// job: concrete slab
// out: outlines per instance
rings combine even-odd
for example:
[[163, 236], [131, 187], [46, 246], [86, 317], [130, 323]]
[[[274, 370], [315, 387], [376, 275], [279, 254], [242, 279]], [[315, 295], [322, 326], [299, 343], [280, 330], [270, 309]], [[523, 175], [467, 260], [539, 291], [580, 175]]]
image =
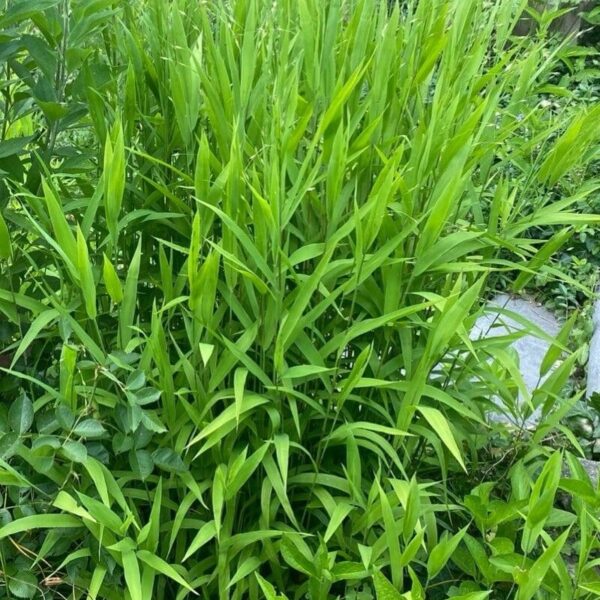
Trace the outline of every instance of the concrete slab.
[[[493, 309], [500, 307], [515, 313], [554, 338], [560, 331], [561, 323], [549, 310], [527, 298], [512, 297], [506, 294], [499, 294], [488, 304], [489, 312], [478, 319], [471, 334], [472, 338], [488, 337], [523, 331], [524, 326], [513, 319], [501, 314]], [[528, 333], [512, 344], [519, 357], [519, 366], [527, 389], [531, 394], [544, 379], [540, 379], [540, 369], [542, 361], [549, 347], [549, 343], [538, 336]], [[600, 392], [600, 298], [596, 303], [593, 316], [594, 324], [594, 333], [590, 344], [587, 379], [587, 397]], [[593, 485], [598, 486], [600, 477], [600, 462], [586, 459], [578, 459], [588, 474]], [[488, 415], [492, 420], [505, 421], [518, 425], [500, 413]], [[540, 418], [535, 413], [525, 423], [525, 427], [534, 427]]]
[[[517, 320], [500, 313], [494, 309], [501, 308], [512, 312], [541, 330], [546, 334], [555, 337], [560, 330], [561, 325], [557, 318], [547, 309], [530, 299], [521, 297], [514, 297], [507, 294], [499, 294], [488, 305], [488, 312], [477, 320], [471, 334], [473, 339], [503, 335], [523, 331], [528, 331], [526, 326], [522, 324]], [[550, 344], [544, 339], [529, 332], [511, 344], [518, 354], [520, 371], [527, 390], [531, 393], [541, 384], [540, 371], [541, 364]], [[537, 423], [538, 415], [534, 414], [526, 421], [526, 426], [533, 426]], [[489, 415], [494, 420], [506, 420], [504, 415]]]
[[600, 393], [600, 300], [597, 300], [594, 307], [593, 318], [594, 331], [591, 338], [590, 343], [587, 367], [587, 376], [586, 397], [590, 397], [593, 393]]

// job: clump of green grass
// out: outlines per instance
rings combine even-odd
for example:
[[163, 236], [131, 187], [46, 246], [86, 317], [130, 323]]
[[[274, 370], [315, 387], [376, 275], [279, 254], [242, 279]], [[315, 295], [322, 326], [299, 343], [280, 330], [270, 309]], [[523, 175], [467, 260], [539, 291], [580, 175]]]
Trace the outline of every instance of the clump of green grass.
[[[126, 4], [74, 1], [15, 4], [3, 17], [10, 36], [38, 41], [12, 48], [4, 132], [47, 123], [48, 138], [2, 141], [17, 149], [0, 227], [0, 310], [5, 318], [3, 392], [0, 478], [4, 487], [0, 551], [1, 597], [148, 598], [374, 598], [592, 598], [596, 592], [598, 495], [570, 453], [564, 458], [543, 442], [559, 425], [572, 400], [560, 396], [576, 355], [561, 359], [565, 334], [553, 344], [543, 367], [553, 375], [521, 403], [511, 336], [471, 340], [468, 333], [482, 310], [490, 276], [512, 272], [517, 292], [541, 269], [559, 277], [548, 261], [578, 227], [599, 222], [572, 209], [598, 187], [585, 179], [565, 198], [554, 193], [563, 177], [591, 158], [600, 131], [599, 107], [557, 115], [544, 110], [540, 95], [561, 91], [545, 85], [564, 48], [541, 41], [510, 41], [520, 8], [510, 1], [432, 0], [393, 7], [368, 0], [237, 0], [229, 2], [141, 1]], [[512, 434], [485, 422], [495, 396], [506, 411], [524, 419], [540, 406], [545, 418], [536, 432]], [[55, 100], [43, 100], [26, 67], [53, 88]], [[553, 507], [558, 488], [575, 496], [569, 512]], [[579, 559], [570, 573], [564, 562], [574, 535]], [[539, 227], [551, 228], [550, 238], [536, 241], [527, 234]], [[28, 109], [16, 110], [21, 97], [29, 98]], [[564, 460], [573, 476], [560, 479]]]

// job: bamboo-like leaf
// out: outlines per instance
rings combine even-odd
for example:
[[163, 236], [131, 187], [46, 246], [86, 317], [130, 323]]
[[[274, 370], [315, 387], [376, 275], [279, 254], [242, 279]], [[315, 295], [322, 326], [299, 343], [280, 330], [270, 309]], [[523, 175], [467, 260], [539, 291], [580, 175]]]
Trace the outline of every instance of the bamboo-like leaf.
[[[600, 128], [589, 50], [547, 29], [565, 11], [537, 11], [527, 0], [258, 0], [147, 2], [11, 0], [0, 18], [4, 69], [0, 174], [0, 406], [1, 565], [5, 594], [21, 597], [70, 589], [96, 600], [203, 597], [223, 600], [369, 597], [416, 600], [439, 596], [478, 600], [505, 593], [522, 600], [594, 595], [598, 514], [596, 491], [576, 456], [548, 452], [563, 437], [584, 454], [574, 418], [586, 428], [596, 409], [590, 397], [583, 417], [572, 417], [585, 348], [571, 353], [569, 331], [581, 336], [588, 310], [571, 317], [571, 307], [591, 296], [599, 183], [595, 180]], [[474, 335], [481, 315], [500, 311], [549, 345], [535, 391], [526, 386], [514, 347], [521, 333]], [[497, 292], [531, 290], [565, 310], [565, 325], [556, 338], [504, 309], [487, 306]], [[515, 36], [526, 10], [539, 24], [537, 35]], [[528, 419], [517, 432], [491, 416], [490, 412]], [[567, 527], [573, 574], [562, 558]], [[556, 507], [559, 489], [573, 501]], [[525, 431], [538, 412], [542, 419], [535, 430]]]
[[544, 357], [540, 366], [540, 375], [545, 376], [567, 348], [568, 340], [571, 332], [579, 315], [576, 311], [573, 314], [564, 324], [556, 337], [556, 341], [550, 345]]
[[[401, 534], [401, 529], [394, 517], [392, 508], [387, 496], [383, 490], [379, 481], [376, 480], [381, 508], [383, 521], [385, 528], [385, 534], [391, 565], [393, 585], [397, 588], [401, 583], [402, 579], [401, 552], [400, 547], [399, 538]], [[389, 587], [384, 585], [383, 581], [379, 581], [384, 588]]]
[[60, 246], [68, 260], [75, 266], [77, 263], [77, 244], [57, 197], [48, 183], [43, 178], [42, 183], [47, 209], [49, 214], [56, 240]]
[[532, 551], [543, 527], [549, 515], [553, 505], [560, 478], [562, 458], [561, 453], [555, 451], [550, 459], [545, 464], [533, 487], [529, 501], [528, 512], [521, 544], [524, 552], [528, 553]]
[[104, 253], [103, 258], [103, 279], [108, 293], [111, 299], [115, 304], [119, 304], [123, 299], [123, 289], [115, 268], [108, 257]]
[[64, 529], [82, 527], [81, 520], [73, 516], [57, 514], [49, 514], [45, 515], [33, 515], [20, 518], [5, 525], [0, 528], [0, 539], [37, 529], [51, 529], [55, 528]]
[[450, 424], [441, 412], [437, 409], [427, 406], [420, 406], [416, 408], [423, 416], [437, 436], [438, 436], [464, 470], [467, 471], [462, 455], [452, 431]]
[[519, 292], [535, 275], [539, 270], [569, 239], [573, 232], [570, 228], [566, 228], [559, 231], [544, 244], [524, 267], [524, 269], [519, 275], [513, 284], [513, 288], [515, 292]]
[[244, 390], [246, 379], [249, 372], [245, 369], [241, 368], [237, 369], [234, 375], [234, 382], [235, 404], [236, 409], [235, 413], [236, 419], [236, 424], [239, 425], [239, 422], [243, 404]]
[[89, 255], [87, 245], [80, 228], [78, 226], [77, 231], [77, 267], [79, 274], [79, 278], [85, 306], [87, 314], [91, 319], [95, 319], [97, 314], [96, 301], [96, 290], [92, 265]]
[[402, 600], [402, 596], [398, 590], [393, 586], [381, 572], [377, 572], [373, 575], [373, 579], [377, 600]]
[[569, 528], [549, 545], [522, 577], [516, 597], [519, 600], [531, 600], [542, 585], [543, 579], [566, 542], [570, 532]]
[[54, 309], [48, 309], [37, 316], [30, 326], [26, 333], [23, 337], [18, 347], [13, 356], [12, 365], [14, 366], [19, 359], [26, 351], [46, 326], [58, 317], [60, 313]]
[[438, 543], [432, 550], [429, 555], [427, 565], [429, 580], [433, 579], [442, 569], [456, 550], [463, 537], [466, 532], [468, 527], [465, 527], [453, 536], [443, 536]]
[[195, 590], [191, 587], [183, 577], [176, 571], [174, 567], [170, 565], [158, 556], [146, 550], [138, 550], [137, 555], [138, 559], [149, 566], [156, 571], [168, 577], [178, 583], [183, 587], [193, 593], [196, 594]]
[[141, 258], [141, 239], [138, 243], [137, 248], [129, 266], [126, 277], [122, 302], [119, 314], [119, 335], [121, 347], [125, 348], [132, 336], [131, 328], [134, 321], [137, 298], [137, 289]]
[[10, 236], [8, 228], [5, 220], [0, 212], [0, 259], [7, 259], [11, 258], [12, 254], [12, 245]]
[[205, 544], [216, 536], [216, 527], [215, 522], [212, 520], [203, 525], [194, 537], [182, 560], [184, 562]]
[[143, 600], [141, 578], [139, 564], [134, 551], [132, 550], [128, 550], [122, 553], [123, 570], [128, 590], [132, 600]]
[[106, 217], [108, 229], [112, 238], [113, 244], [117, 244], [118, 228], [118, 222], [124, 195], [126, 171], [126, 164], [124, 144], [122, 124], [120, 119], [116, 119], [112, 129], [110, 135], [106, 140], [104, 154], [104, 171], [103, 175], [104, 185], [104, 201]]

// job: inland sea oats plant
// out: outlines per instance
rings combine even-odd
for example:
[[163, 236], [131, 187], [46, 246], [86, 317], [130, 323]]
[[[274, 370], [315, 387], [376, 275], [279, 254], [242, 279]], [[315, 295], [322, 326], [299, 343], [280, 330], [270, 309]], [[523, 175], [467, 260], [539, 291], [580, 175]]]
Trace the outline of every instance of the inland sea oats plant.
[[[511, 34], [526, 4], [517, 0], [412, 0], [397, 5], [375, 0], [9, 0], [0, 18], [0, 54], [3, 58], [0, 227], [0, 598], [291, 600], [586, 599], [600, 597], [598, 526], [600, 495], [577, 461], [578, 442], [560, 421], [575, 400], [562, 393], [577, 354], [566, 352], [570, 321], [549, 351], [542, 370], [552, 375], [531, 395], [524, 390], [511, 344], [515, 335], [471, 340], [470, 331], [499, 275], [509, 276], [514, 293], [523, 289], [537, 272], [560, 279], [552, 258], [580, 227], [597, 225], [600, 218], [576, 210], [599, 186], [587, 169], [598, 157], [600, 107], [570, 105], [560, 113], [545, 109], [545, 100], [568, 91], [548, 81], [574, 48], [545, 35], [515, 39]], [[536, 409], [544, 416], [536, 430], [511, 429], [486, 417], [492, 408], [524, 420]]]

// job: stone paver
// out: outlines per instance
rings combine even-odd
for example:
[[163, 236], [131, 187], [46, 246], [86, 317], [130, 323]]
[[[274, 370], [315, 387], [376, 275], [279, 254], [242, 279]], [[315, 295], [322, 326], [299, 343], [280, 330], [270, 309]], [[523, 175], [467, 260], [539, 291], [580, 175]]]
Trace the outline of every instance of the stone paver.
[[[527, 298], [513, 297], [506, 294], [499, 294], [488, 305], [489, 311], [477, 320], [470, 337], [476, 339], [482, 337], [505, 335], [527, 329], [515, 319], [495, 311], [496, 306], [515, 313], [550, 336], [555, 337], [560, 329], [560, 323], [554, 315], [544, 307]], [[540, 384], [540, 366], [549, 347], [549, 342], [531, 333], [527, 333], [512, 344], [518, 355], [520, 370], [527, 390], [532, 393]], [[528, 419], [526, 426], [532, 426], [536, 424], [538, 416], [534, 414]], [[505, 420], [505, 416], [495, 415], [489, 415], [496, 420]]]
[[594, 307], [593, 318], [594, 331], [590, 343], [587, 367], [587, 381], [586, 396], [589, 398], [593, 393], [600, 392], [600, 300], [597, 300]]
[[[471, 334], [472, 338], [503, 335], [523, 330], [524, 326], [513, 319], [495, 311], [495, 307], [500, 307], [517, 314], [553, 337], [557, 335], [560, 329], [560, 323], [550, 311], [527, 298], [512, 297], [506, 294], [499, 294], [488, 305], [489, 311], [478, 319]], [[520, 370], [529, 393], [537, 388], [541, 382], [539, 373], [542, 361], [549, 347], [549, 342], [528, 332], [512, 344], [518, 354]], [[587, 397], [600, 390], [600, 300], [597, 300], [594, 311], [594, 332], [590, 345], [587, 378]], [[584, 459], [578, 459], [590, 477], [593, 486], [598, 486], [600, 477], [600, 462]], [[528, 427], [535, 427], [540, 417], [534, 413], [524, 425]], [[490, 418], [498, 421], [513, 422], [501, 414], [491, 414]]]

